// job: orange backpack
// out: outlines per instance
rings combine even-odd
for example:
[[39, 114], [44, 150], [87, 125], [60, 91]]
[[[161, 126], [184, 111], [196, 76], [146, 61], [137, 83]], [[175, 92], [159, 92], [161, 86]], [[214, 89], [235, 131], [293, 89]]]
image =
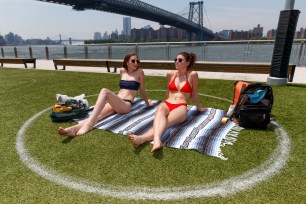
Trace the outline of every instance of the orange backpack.
[[247, 86], [251, 84], [250, 82], [244, 81], [236, 81], [234, 85], [235, 85], [234, 91], [233, 104], [234, 105], [236, 105], [239, 99], [241, 93]]

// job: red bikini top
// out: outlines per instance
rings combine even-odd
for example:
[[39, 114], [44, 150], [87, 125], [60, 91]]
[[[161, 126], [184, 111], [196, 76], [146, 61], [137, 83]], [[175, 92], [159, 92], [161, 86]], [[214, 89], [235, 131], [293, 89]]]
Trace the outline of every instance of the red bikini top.
[[175, 84], [175, 80], [177, 76], [177, 72], [173, 80], [169, 83], [168, 87], [170, 91], [178, 91], [186, 93], [190, 93], [191, 96], [192, 92], [192, 88], [189, 82], [188, 81], [188, 76], [186, 71], [186, 80], [187, 78], [186, 82], [183, 87], [179, 90], [177, 88]]

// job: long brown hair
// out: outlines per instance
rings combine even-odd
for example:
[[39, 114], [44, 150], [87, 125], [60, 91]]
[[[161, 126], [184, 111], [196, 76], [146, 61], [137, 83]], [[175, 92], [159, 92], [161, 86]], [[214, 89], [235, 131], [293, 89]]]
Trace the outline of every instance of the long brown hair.
[[133, 53], [128, 53], [124, 58], [124, 60], [122, 66], [123, 67], [127, 70], [128, 68], [127, 64], [130, 59], [132, 56], [136, 56], [138, 60], [138, 55], [136, 53], [132, 52]]
[[193, 68], [192, 67], [194, 64], [196, 60], [196, 55], [193, 53], [181, 52], [177, 54], [184, 56], [187, 62], [189, 62], [189, 66], [188, 64], [187, 69]]

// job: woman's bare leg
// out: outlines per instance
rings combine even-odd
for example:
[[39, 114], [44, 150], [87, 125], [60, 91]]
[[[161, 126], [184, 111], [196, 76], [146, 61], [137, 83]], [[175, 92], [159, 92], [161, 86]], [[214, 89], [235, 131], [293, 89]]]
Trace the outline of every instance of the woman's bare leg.
[[[83, 121], [73, 126], [65, 128], [61, 127], [58, 128], [58, 133], [62, 135], [65, 135], [69, 137], [75, 137], [77, 133], [88, 119], [88, 118]], [[102, 119], [115, 112], [111, 106], [110, 104], [106, 104], [102, 111], [101, 112], [98, 117], [98, 121]]]
[[[95, 107], [92, 114], [91, 114], [89, 118], [86, 119], [80, 123], [70, 127], [66, 128], [59, 127], [58, 129], [58, 133], [62, 135], [66, 135], [69, 137], [74, 137], [78, 135], [82, 135], [91, 130], [98, 120], [100, 120], [111, 114], [115, 112], [122, 113], [126, 113], [130, 111], [131, 106], [129, 103], [125, 102], [115, 94], [112, 92], [106, 89], [102, 89], [96, 102]], [[106, 99], [107, 101], [109, 103], [106, 103]], [[90, 125], [93, 124], [93, 126]]]
[[81, 128], [76, 132], [76, 135], [82, 135], [90, 131], [97, 122], [99, 118], [99, 114], [101, 113], [105, 106], [106, 102], [107, 101], [115, 112], [117, 112], [121, 114], [127, 113], [129, 112], [131, 108], [131, 104], [128, 103], [124, 101], [119, 97], [115, 94], [107, 89], [103, 88], [100, 92], [99, 96], [96, 102], [95, 107], [92, 114], [90, 116], [83, 124]]
[[161, 142], [161, 137], [168, 128], [172, 127], [172, 126], [182, 122], [186, 119], [187, 113], [186, 107], [185, 106], [181, 106], [175, 109], [170, 112], [169, 111], [168, 107], [164, 104], [162, 104], [158, 109], [155, 116], [154, 121], [153, 127], [154, 133], [154, 143], [151, 152], [154, 152], [158, 150], [163, 147], [163, 146]]

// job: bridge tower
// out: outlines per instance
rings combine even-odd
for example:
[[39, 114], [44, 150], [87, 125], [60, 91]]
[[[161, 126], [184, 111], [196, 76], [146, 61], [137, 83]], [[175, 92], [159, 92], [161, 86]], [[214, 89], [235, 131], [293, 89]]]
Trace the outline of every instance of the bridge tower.
[[[188, 19], [189, 20], [198, 24], [202, 27], [203, 27], [203, 1], [199, 1], [197, 2], [190, 2], [189, 14]], [[197, 40], [202, 40], [203, 38], [203, 31], [198, 32], [196, 35]], [[193, 33], [189, 32], [188, 35], [189, 40], [191, 40], [192, 34]]]
[[189, 15], [188, 19], [191, 21], [192, 21], [199, 24], [199, 25], [203, 26], [203, 1], [200, 1], [196, 2], [190, 2]]

